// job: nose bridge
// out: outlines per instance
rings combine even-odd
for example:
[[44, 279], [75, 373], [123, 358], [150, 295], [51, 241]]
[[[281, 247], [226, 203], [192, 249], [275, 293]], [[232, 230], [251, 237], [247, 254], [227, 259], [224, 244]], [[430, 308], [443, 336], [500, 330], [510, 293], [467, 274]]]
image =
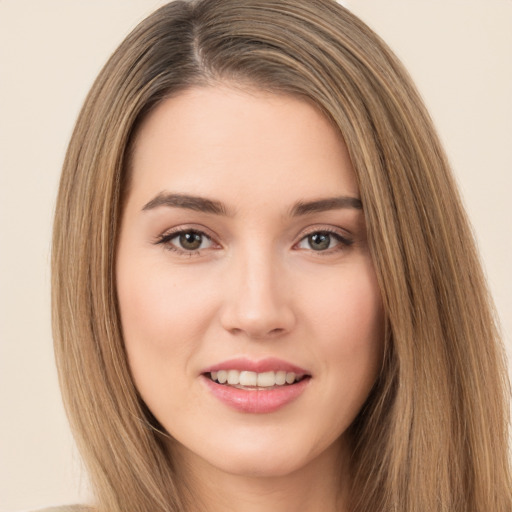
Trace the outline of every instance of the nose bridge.
[[248, 336], [252, 338], [273, 337], [288, 331], [292, 328], [295, 321], [289, 290], [286, 284], [286, 276], [278, 254], [272, 249], [271, 244], [251, 244], [234, 256], [229, 278], [230, 284], [224, 305], [223, 320], [224, 327], [234, 333], [244, 332]]

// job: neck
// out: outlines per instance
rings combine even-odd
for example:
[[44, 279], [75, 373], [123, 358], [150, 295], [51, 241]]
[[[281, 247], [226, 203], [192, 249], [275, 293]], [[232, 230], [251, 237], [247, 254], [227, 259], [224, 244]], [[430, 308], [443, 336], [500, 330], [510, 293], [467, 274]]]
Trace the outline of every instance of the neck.
[[348, 492], [348, 475], [346, 457], [333, 456], [331, 452], [320, 455], [305, 466], [286, 475], [258, 476], [231, 474], [213, 466], [201, 459], [187, 457], [186, 463], [178, 466], [185, 469], [182, 473], [185, 492], [189, 506], [187, 510], [191, 512], [260, 512], [265, 509], [274, 512], [319, 512], [345, 512]]

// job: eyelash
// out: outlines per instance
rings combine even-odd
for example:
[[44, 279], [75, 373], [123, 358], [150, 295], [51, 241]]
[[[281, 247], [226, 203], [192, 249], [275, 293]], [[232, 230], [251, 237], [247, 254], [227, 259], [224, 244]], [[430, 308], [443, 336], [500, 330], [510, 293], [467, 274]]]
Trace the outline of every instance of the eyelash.
[[[176, 230], [159, 236], [155, 244], [158, 245], [163, 245], [165, 249], [187, 257], [198, 255], [205, 249], [187, 250], [180, 248], [170, 242], [181, 235], [188, 234], [198, 235], [208, 240], [213, 245], [215, 245], [214, 239], [203, 231], [192, 228], [186, 228]], [[312, 235], [326, 235], [331, 236], [339, 243], [333, 248], [329, 248], [325, 250], [317, 251], [313, 249], [308, 249], [313, 253], [315, 253], [320, 256], [329, 255], [343, 250], [352, 245], [354, 241], [342, 235], [334, 229], [326, 228], [321, 229], [316, 229], [306, 233], [294, 246], [295, 247]]]
[[179, 247], [171, 243], [171, 239], [172, 240], [184, 234], [191, 234], [198, 235], [205, 238], [213, 244], [214, 244], [212, 237], [208, 235], [204, 232], [200, 230], [192, 228], [187, 228], [183, 229], [178, 229], [169, 233], [161, 235], [156, 242], [157, 246], [159, 244], [163, 245], [165, 249], [176, 253], [185, 256], [189, 257], [201, 254], [201, 249], [195, 250], [186, 250]]
[[332, 237], [336, 240], [337, 244], [334, 248], [330, 248], [326, 250], [319, 251], [315, 251], [313, 248], [309, 250], [319, 256], [326, 256], [344, 250], [353, 245], [354, 241], [342, 235], [337, 231], [331, 228], [324, 228], [322, 229], [314, 229], [308, 232], [306, 232], [295, 246], [298, 245], [309, 237], [313, 235], [328, 235]]

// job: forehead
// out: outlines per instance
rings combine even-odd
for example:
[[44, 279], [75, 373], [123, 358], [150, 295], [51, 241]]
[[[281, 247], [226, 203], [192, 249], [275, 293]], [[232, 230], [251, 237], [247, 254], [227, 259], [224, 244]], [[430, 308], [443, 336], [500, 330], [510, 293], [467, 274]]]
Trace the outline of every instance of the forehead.
[[240, 202], [259, 195], [271, 200], [283, 201], [306, 195], [310, 197], [336, 194], [359, 195], [356, 179], [342, 136], [316, 108], [307, 102], [292, 96], [268, 93], [253, 89], [237, 89], [226, 86], [193, 88], [166, 100], [155, 109], [141, 125], [135, 141], [132, 162], [132, 194], [140, 196], [141, 201], [164, 190], [211, 196], [222, 200]]

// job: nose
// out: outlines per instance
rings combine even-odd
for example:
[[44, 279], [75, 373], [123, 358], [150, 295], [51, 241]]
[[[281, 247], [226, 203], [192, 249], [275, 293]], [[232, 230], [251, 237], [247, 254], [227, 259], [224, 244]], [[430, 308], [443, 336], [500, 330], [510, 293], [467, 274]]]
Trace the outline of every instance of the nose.
[[251, 256], [239, 258], [238, 262], [230, 268], [226, 283], [225, 297], [221, 314], [221, 325], [233, 335], [243, 335], [251, 339], [270, 339], [278, 337], [293, 330], [296, 322], [296, 317], [292, 301], [292, 292], [283, 268], [274, 261], [271, 256], [260, 254], [252, 254]]

